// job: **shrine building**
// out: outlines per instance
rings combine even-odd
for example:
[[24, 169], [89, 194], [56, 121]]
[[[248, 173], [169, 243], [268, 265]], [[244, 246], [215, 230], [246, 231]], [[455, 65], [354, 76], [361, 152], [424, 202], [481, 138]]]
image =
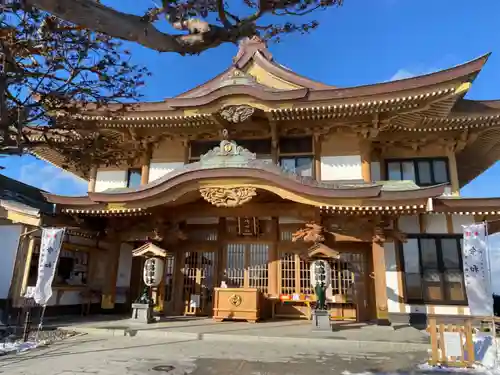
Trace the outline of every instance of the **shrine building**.
[[[261, 39], [245, 39], [229, 67], [213, 79], [175, 97], [158, 102], [141, 103], [124, 115], [115, 116], [99, 112], [88, 112], [85, 118], [96, 122], [99, 133], [114, 136], [123, 151], [138, 144], [145, 149], [141, 158], [115, 166], [95, 165], [88, 173], [48, 148], [35, 149], [36, 155], [89, 181], [87, 196], [71, 197], [46, 194], [47, 201], [54, 204], [57, 217], [71, 222], [54, 284], [55, 293], [49, 304], [54, 308], [88, 304], [94, 309], [125, 309], [141, 294], [143, 257], [133, 257], [133, 249], [165, 250], [165, 276], [156, 300], [160, 314], [213, 316], [215, 289], [223, 283], [231, 287], [257, 289], [262, 297], [260, 317], [290, 318], [309, 317], [309, 301], [314, 292], [310, 282], [308, 255], [319, 252], [328, 257], [332, 275], [326, 298], [332, 319], [388, 324], [422, 318], [429, 314], [448, 316], [469, 314], [463, 276], [461, 248], [462, 225], [500, 217], [500, 199], [460, 198], [460, 189], [496, 162], [500, 155], [500, 101], [477, 101], [464, 98], [488, 59], [487, 55], [449, 69], [407, 79], [355, 87], [340, 88], [313, 81], [278, 64]], [[34, 237], [26, 251], [23, 284], [17, 285], [20, 294], [36, 279], [37, 241]]]

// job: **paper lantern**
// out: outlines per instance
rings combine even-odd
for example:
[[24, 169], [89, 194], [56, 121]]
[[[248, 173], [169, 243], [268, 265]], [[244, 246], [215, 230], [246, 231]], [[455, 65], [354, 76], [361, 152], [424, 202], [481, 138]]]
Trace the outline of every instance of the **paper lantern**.
[[324, 285], [328, 287], [331, 282], [331, 268], [329, 264], [326, 260], [316, 260], [311, 262], [310, 269], [310, 275], [311, 285], [314, 289], [315, 285], [318, 280], [320, 284], [324, 282]]
[[143, 274], [143, 278], [145, 285], [152, 287], [158, 286], [161, 282], [163, 277], [164, 271], [164, 263], [163, 259], [157, 257], [153, 257], [146, 260], [144, 264]]

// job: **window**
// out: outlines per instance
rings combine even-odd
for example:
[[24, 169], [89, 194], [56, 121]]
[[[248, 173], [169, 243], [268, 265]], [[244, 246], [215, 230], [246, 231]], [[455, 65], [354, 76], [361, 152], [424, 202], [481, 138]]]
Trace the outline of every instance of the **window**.
[[268, 267], [269, 257], [268, 259], [269, 248], [269, 244], [257, 244], [229, 243], [226, 248], [226, 258], [225, 281], [229, 287], [239, 288], [239, 287], [259, 289], [262, 293], [267, 293], [268, 289]]
[[405, 298], [408, 303], [453, 304], [467, 304], [463, 277], [461, 243], [460, 237], [452, 236], [443, 236], [437, 237], [427, 236], [409, 237], [408, 241], [401, 245], [402, 251], [405, 292]]
[[289, 171], [305, 177], [313, 177], [313, 144], [312, 137], [292, 137], [280, 138], [279, 145], [280, 164], [282, 168]]
[[[87, 285], [88, 280], [89, 254], [87, 251], [79, 251], [66, 249], [63, 243], [56, 268], [53, 286], [63, 286], [67, 285], [74, 286], [82, 286]], [[39, 243], [34, 249], [30, 265], [28, 280], [28, 286], [35, 286], [37, 281], [38, 273], [38, 266], [40, 251]]]
[[129, 188], [135, 188], [141, 185], [141, 169], [129, 169], [128, 173], [127, 186]]
[[312, 175], [313, 157], [280, 157], [280, 163], [281, 167], [288, 171], [295, 173], [301, 176], [311, 177]]
[[448, 163], [446, 158], [441, 158], [437, 159], [419, 159], [397, 160], [389, 160], [387, 163], [387, 172], [389, 180], [411, 180], [420, 186], [427, 186], [445, 183], [449, 183]]

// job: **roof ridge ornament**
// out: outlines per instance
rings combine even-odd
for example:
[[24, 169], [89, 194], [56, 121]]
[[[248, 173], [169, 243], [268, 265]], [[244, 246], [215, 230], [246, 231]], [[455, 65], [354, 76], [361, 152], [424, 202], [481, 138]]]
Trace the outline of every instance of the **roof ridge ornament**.
[[235, 141], [229, 140], [229, 134], [227, 129], [224, 129], [221, 134], [222, 135], [222, 139], [219, 145], [201, 156], [200, 159], [201, 168], [214, 168], [237, 167], [246, 167], [253, 161], [257, 159], [256, 154], [243, 147], [238, 145]]

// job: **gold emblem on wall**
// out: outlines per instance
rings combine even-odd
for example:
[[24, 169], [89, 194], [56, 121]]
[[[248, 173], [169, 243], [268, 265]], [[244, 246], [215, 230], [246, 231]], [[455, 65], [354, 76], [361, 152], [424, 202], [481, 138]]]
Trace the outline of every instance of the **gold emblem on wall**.
[[255, 188], [251, 187], [237, 187], [233, 188], [215, 187], [211, 187], [209, 188], [200, 188], [200, 193], [203, 198], [208, 202], [218, 207], [225, 207], [229, 208], [236, 207], [240, 206], [248, 202], [257, 194]]
[[234, 294], [230, 296], [228, 300], [230, 304], [236, 307], [240, 306], [242, 302], [242, 297], [239, 295]]

